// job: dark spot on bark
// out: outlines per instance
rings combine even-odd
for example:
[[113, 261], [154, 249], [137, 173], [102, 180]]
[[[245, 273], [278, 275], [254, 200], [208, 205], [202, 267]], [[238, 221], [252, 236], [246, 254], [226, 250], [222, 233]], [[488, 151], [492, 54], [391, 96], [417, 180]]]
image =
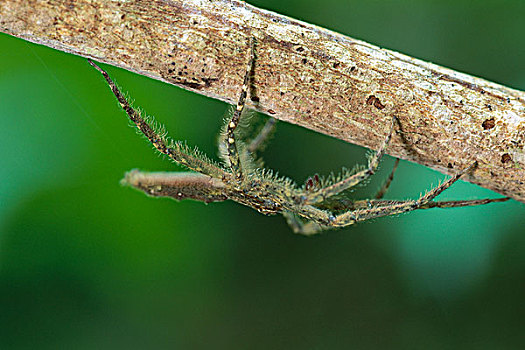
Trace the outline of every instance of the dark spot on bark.
[[486, 93], [485, 90], [481, 90], [480, 92], [481, 94], [485, 94]]
[[354, 67], [353, 65], [350, 69], [351, 72], [355, 71], [356, 69], [355, 65]]
[[384, 109], [385, 107], [386, 106], [382, 104], [379, 100], [380, 99], [376, 99], [375, 104], [374, 102], [374, 107], [375, 107], [380, 110]]
[[276, 114], [276, 112], [274, 110], [270, 109], [269, 108], [268, 113], [272, 115]]
[[124, 19], [125, 18], [125, 14], [122, 14], [121, 17], [121, 19]]
[[492, 111], [492, 106], [489, 104], [486, 105], [489, 110]]
[[510, 103], [511, 102], [510, 98], [507, 98], [507, 103]]
[[178, 83], [184, 86], [186, 86], [190, 88], [197, 89], [197, 90], [202, 88], [202, 85], [198, 83], [182, 81], [178, 81]]
[[186, 64], [183, 68], [183, 69], [187, 69], [187, 68]]
[[303, 52], [304, 50], [304, 48], [303, 47], [299, 47], [295, 50], [298, 52]]
[[168, 69], [168, 73], [172, 73], [173, 71], [173, 69]]
[[250, 97], [251, 101], [255, 102], [259, 102], [260, 101], [259, 97], [255, 96], [252, 96]]
[[303, 58], [302, 61], [303, 64], [306, 64], [307, 63], [307, 59], [305, 58]]
[[181, 71], [179, 71], [178, 74], [180, 76], [182, 76], [183, 72]]
[[201, 72], [204, 73], [205, 71], [204, 67], [203, 69], [202, 67]]
[[191, 88], [198, 90], [212, 86], [211, 85], [211, 83], [218, 80], [218, 78], [202, 78], [202, 82], [190, 82], [178, 79], [175, 79], [176, 83]]
[[333, 68], [337, 69], [340, 65], [340, 63], [339, 62], [335, 62], [334, 64], [333, 62]]
[[286, 93], [281, 91], [280, 94], [282, 96]]
[[495, 127], [495, 120], [496, 119], [493, 118], [485, 120], [482, 124], [483, 129], [486, 130], [491, 129]]
[[171, 62], [171, 65], [175, 65], [175, 62]]
[[168, 57], [174, 57], [170, 54], [167, 54]]
[[194, 25], [197, 25], [198, 23], [195, 19], [193, 22]]
[[453, 165], [450, 163], [449, 162], [447, 166], [449, 169], [453, 169]]
[[372, 105], [378, 109], [381, 110], [385, 108], [385, 105], [383, 105], [378, 98], [373, 95], [371, 95], [367, 98], [366, 102], [368, 105]]
[[501, 158], [501, 162], [505, 164], [506, 163], [511, 162], [512, 160], [511, 156], [507, 153], [503, 154]]

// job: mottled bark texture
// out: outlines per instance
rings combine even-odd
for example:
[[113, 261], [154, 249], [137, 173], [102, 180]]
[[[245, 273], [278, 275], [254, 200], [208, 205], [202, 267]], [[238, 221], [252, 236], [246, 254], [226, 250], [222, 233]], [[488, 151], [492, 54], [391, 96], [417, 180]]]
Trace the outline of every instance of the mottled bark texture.
[[249, 106], [274, 117], [357, 144], [376, 149], [384, 138], [393, 115], [399, 118], [398, 131], [387, 153], [451, 174], [477, 160], [480, 166], [465, 179], [525, 203], [525, 93], [368, 44], [325, 29], [251, 6], [241, 1], [225, 0], [208, 1], [202, 0], [143, 1], [71, 0], [32, 1], [28, 0], [0, 0], [0, 31], [34, 42], [124, 68], [211, 97], [234, 103], [240, 91], [248, 55], [250, 38], [254, 37], [257, 41], [253, 83]]

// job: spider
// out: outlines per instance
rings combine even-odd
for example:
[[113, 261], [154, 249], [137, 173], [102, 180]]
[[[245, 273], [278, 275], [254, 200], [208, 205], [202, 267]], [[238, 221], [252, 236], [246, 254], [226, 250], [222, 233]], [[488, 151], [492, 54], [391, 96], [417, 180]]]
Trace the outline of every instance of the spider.
[[255, 39], [252, 42], [241, 92], [230, 118], [226, 120], [219, 138], [219, 153], [222, 163], [214, 162], [197, 150], [189, 148], [184, 142], [171, 140], [162, 127], [158, 127], [152, 117], [144, 117], [128, 100], [106, 72], [89, 59], [90, 64], [102, 74], [122, 108], [138, 129], [158, 151], [193, 172], [143, 172], [135, 169], [127, 173], [121, 182], [154, 197], [170, 197], [177, 200], [191, 199], [207, 203], [228, 200], [232, 200], [253, 208], [266, 215], [282, 214], [295, 233], [310, 235], [326, 229], [344, 227], [363, 221], [385, 216], [396, 215], [418, 209], [464, 207], [504, 201], [508, 198], [449, 201], [434, 201], [435, 197], [448, 188], [462, 176], [477, 167], [475, 162], [415, 200], [392, 201], [382, 199], [391, 183], [399, 160], [395, 164], [388, 178], [373, 199], [351, 200], [343, 196], [344, 192], [368, 179], [375, 172], [392, 136], [396, 117], [392, 118], [386, 137], [375, 154], [369, 157], [368, 166], [358, 168], [354, 171], [344, 171], [339, 175], [323, 179], [316, 175], [307, 179], [303, 186], [298, 186], [290, 179], [278, 176], [271, 171], [260, 167], [254, 155], [261, 147], [273, 128], [276, 120], [270, 119], [256, 137], [248, 142], [239, 139], [244, 128], [240, 123], [245, 110], [245, 104], [255, 58]]

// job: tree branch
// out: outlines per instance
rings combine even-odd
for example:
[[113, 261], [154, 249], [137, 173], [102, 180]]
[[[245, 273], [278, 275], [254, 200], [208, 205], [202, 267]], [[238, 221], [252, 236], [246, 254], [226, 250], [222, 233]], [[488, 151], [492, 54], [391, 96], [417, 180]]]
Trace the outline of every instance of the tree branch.
[[390, 118], [394, 115], [399, 119], [398, 132], [388, 150], [388, 154], [422, 164], [450, 175], [477, 160], [479, 165], [467, 180], [525, 203], [525, 93], [400, 54], [234, 0], [180, 0], [148, 1], [60, 0], [40, 1], [0, 0], [0, 31], [34, 42], [124, 68], [208, 96], [233, 103], [241, 88], [250, 39], [254, 37], [258, 42], [250, 107], [277, 118], [369, 148], [376, 149], [387, 133]]

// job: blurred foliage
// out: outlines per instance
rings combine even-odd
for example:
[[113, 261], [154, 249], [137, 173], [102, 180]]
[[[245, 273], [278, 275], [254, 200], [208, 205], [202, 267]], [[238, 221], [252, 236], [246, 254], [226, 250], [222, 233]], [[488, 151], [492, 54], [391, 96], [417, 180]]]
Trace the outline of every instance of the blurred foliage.
[[[281, 217], [266, 217], [235, 203], [204, 204], [150, 199], [117, 183], [125, 171], [135, 167], [150, 170], [180, 170], [154, 153], [149, 145], [131, 129], [100, 76], [83, 59], [0, 34], [0, 348], [5, 349], [32, 348], [193, 348], [309, 349], [436, 348], [486, 349], [519, 348], [524, 345], [525, 239], [524, 205], [516, 202], [462, 209], [420, 211], [394, 218], [387, 218], [310, 238], [293, 235]], [[292, 0], [286, 2], [251, 0], [252, 4], [339, 31], [373, 43], [521, 89], [525, 89], [525, 3], [520, 0], [390, 1]], [[111, 66], [106, 69], [147, 112], [166, 125], [172, 135], [215, 155], [215, 137], [227, 105]], [[313, 172], [325, 173], [365, 160], [366, 150], [281, 122], [274, 139], [265, 152], [266, 165], [301, 182]], [[402, 162], [388, 197], [393, 198], [414, 197], [445, 177], [418, 165]], [[497, 194], [462, 182], [442, 195], [446, 199], [480, 198]], [[367, 188], [359, 188], [355, 194], [365, 196], [378, 187], [393, 162], [387, 158], [380, 173]]]

